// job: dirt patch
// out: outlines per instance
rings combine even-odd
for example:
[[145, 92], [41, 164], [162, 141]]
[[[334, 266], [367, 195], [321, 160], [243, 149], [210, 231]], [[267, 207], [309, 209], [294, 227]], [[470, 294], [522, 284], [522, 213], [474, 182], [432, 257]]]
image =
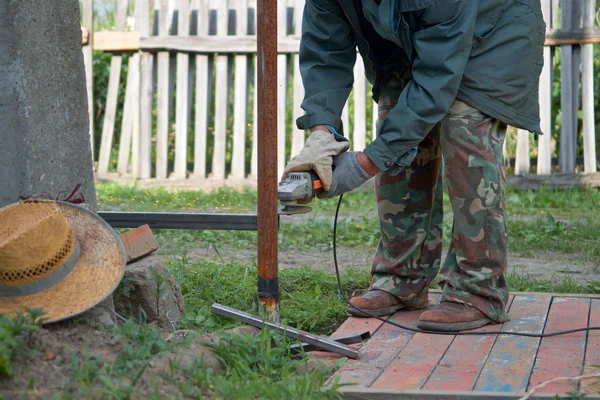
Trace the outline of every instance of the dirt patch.
[[[536, 280], [561, 280], [568, 277], [578, 283], [586, 283], [600, 280], [600, 266], [579, 261], [576, 254], [567, 254], [555, 252], [533, 252], [526, 257], [521, 257], [517, 255], [508, 257], [508, 272], [514, 272], [527, 275]], [[294, 268], [306, 266], [315, 269], [333, 273], [334, 267], [332, 249], [322, 250], [316, 248], [309, 251], [293, 250], [279, 250], [279, 265], [281, 269]], [[253, 250], [231, 247], [220, 247], [217, 253], [214, 248], [192, 249], [187, 254], [188, 260], [193, 261], [207, 260], [256, 264], [257, 251]], [[355, 268], [370, 270], [375, 248], [338, 247], [338, 262], [340, 269]], [[445, 253], [441, 259], [445, 259]], [[172, 257], [164, 255], [165, 258]]]

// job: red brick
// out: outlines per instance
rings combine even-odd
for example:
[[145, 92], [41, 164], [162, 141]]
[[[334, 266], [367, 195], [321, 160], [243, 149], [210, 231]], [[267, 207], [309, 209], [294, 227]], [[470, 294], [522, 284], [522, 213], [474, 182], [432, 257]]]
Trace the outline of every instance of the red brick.
[[127, 263], [137, 260], [152, 253], [158, 249], [158, 244], [152, 233], [152, 232], [148, 225], [144, 225], [121, 234], [120, 238], [124, 246], [127, 256]]

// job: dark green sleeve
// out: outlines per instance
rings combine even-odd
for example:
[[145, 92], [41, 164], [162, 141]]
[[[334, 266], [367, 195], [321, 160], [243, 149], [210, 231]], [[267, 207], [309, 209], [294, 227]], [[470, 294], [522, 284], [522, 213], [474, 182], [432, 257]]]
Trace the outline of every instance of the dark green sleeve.
[[297, 125], [299, 129], [308, 129], [318, 124], [330, 125], [343, 134], [341, 118], [342, 110], [352, 88], [354, 80], [353, 73], [353, 67], [356, 61], [356, 45], [351, 28], [342, 10], [336, 1], [328, 0], [307, 0], [303, 14], [302, 33], [299, 52], [300, 62], [300, 70], [305, 91], [305, 96], [301, 107], [306, 111], [305, 115], [297, 119]]
[[394, 175], [400, 171], [399, 166], [408, 166], [413, 159], [418, 145], [433, 127], [444, 118], [456, 96], [471, 50], [473, 34], [477, 16], [477, 0], [436, 0], [423, 10], [403, 13], [412, 35], [413, 78], [401, 93], [397, 104], [390, 112], [380, 126], [378, 138], [365, 148], [365, 153], [380, 169]]

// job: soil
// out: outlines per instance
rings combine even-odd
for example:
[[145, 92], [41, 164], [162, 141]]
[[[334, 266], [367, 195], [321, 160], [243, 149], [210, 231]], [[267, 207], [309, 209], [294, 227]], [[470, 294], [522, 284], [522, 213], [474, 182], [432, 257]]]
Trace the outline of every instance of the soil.
[[[509, 255], [508, 260], [509, 271], [529, 276], [537, 280], [553, 280], [560, 281], [568, 277], [578, 283], [584, 284], [588, 282], [600, 281], [600, 266], [589, 263], [585, 263], [577, 260], [577, 255], [543, 251], [533, 251], [526, 257], [513, 256]], [[295, 268], [305, 266], [331, 273], [335, 272], [332, 251], [315, 248], [310, 251], [284, 250], [279, 250], [279, 265], [280, 269]], [[245, 263], [256, 263], [257, 251], [224, 246], [220, 246], [218, 252], [212, 248], [192, 249], [186, 254], [190, 261], [213, 260], [235, 261]], [[348, 268], [363, 268], [369, 271], [375, 248], [338, 247], [338, 264], [341, 270]]]

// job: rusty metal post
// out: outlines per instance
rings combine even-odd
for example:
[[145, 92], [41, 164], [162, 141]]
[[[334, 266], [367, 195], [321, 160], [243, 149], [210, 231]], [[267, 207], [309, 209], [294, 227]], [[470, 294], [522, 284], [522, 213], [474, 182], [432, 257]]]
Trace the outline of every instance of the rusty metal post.
[[275, 322], [279, 320], [278, 259], [278, 235], [277, 190], [278, 183], [277, 170], [277, 35], [277, 0], [257, 0], [257, 89], [257, 133], [258, 169], [257, 173], [258, 187], [258, 292], [260, 300], [264, 307], [269, 320]]

